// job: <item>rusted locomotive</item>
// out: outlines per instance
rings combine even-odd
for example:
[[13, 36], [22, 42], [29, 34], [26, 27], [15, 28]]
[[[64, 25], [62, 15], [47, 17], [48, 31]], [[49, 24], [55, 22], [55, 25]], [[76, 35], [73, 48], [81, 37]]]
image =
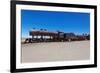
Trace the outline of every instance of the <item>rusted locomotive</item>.
[[33, 30], [29, 32], [29, 36], [30, 34], [31, 38], [26, 38], [25, 43], [28, 42], [30, 43], [35, 42], [59, 42], [72, 41], [77, 41], [86, 40], [90, 40], [90, 36], [88, 35], [76, 35], [73, 33], [66, 33], [59, 31], [55, 32], [51, 32], [46, 30]]

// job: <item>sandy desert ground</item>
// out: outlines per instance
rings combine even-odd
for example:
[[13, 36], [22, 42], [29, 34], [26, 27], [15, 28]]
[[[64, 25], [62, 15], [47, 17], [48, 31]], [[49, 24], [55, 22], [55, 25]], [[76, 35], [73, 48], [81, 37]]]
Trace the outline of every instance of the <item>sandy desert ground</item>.
[[38, 62], [43, 62], [58, 61], [77, 60], [86, 60], [90, 58], [90, 41], [75, 41], [73, 42], [50, 42], [34, 43], [22, 44], [21, 51], [22, 57], [21, 59], [22, 63]]

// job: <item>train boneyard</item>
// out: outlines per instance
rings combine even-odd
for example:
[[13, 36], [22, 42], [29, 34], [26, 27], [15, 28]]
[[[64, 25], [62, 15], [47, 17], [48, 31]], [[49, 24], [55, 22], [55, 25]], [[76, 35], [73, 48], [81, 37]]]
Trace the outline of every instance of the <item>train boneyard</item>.
[[59, 31], [55, 32], [51, 32], [46, 30], [33, 30], [29, 32], [29, 36], [30, 34], [31, 38], [26, 38], [24, 42], [25, 43], [29, 43], [42, 42], [64, 42], [69, 41], [67, 42], [76, 41], [89, 40], [90, 40], [90, 35], [89, 34], [81, 35], [76, 35], [73, 33], [66, 33]]

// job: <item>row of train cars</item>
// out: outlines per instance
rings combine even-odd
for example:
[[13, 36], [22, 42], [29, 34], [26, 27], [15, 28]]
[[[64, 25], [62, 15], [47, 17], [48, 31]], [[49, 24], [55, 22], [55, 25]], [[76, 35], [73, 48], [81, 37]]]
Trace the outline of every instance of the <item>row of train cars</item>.
[[66, 42], [79, 41], [90, 40], [90, 35], [88, 34], [76, 35], [73, 33], [59, 33], [55, 36], [52, 36], [52, 38], [46, 38], [42, 36], [43, 37], [38, 38], [34, 37], [36, 38], [25, 38], [24, 42], [21, 43], [32, 43], [45, 42]]

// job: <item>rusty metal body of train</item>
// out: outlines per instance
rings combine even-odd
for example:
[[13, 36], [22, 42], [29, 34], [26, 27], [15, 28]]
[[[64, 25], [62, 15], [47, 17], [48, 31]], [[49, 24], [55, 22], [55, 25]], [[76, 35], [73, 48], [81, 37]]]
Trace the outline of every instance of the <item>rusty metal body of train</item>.
[[45, 30], [33, 30], [29, 32], [29, 36], [30, 34], [31, 38], [26, 38], [24, 42], [24, 43], [28, 43], [41, 42], [59, 42], [72, 41], [77, 41], [86, 40], [90, 40], [90, 35], [89, 34], [87, 35], [88, 34], [80, 35], [76, 35], [73, 33], [66, 33], [58, 31], [56, 32], [52, 32]]

